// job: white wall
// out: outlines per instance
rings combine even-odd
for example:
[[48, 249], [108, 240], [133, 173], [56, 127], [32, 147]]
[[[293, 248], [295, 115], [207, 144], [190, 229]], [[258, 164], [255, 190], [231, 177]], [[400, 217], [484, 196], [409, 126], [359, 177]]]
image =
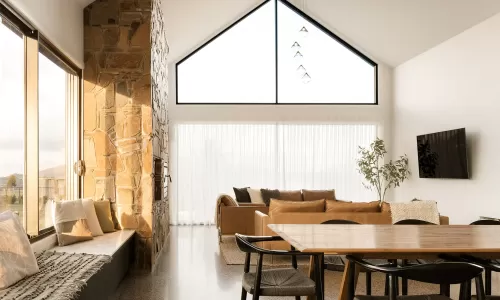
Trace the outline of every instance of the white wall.
[[[405, 201], [415, 198], [437, 200], [440, 213], [450, 216], [450, 222], [454, 224], [465, 224], [484, 216], [500, 217], [500, 194], [498, 190], [500, 179], [499, 171], [500, 163], [500, 38], [500, 13], [398, 67], [394, 71], [394, 107], [393, 136], [394, 156], [408, 153], [413, 174], [410, 180], [395, 190], [394, 196], [397, 201]], [[472, 178], [467, 180], [420, 179], [418, 175], [416, 136], [422, 134], [452, 129], [466, 127], [468, 138], [469, 167]]]
[[84, 64], [83, 59], [83, 9], [78, 1], [70, 0], [8, 0], [9, 4], [20, 13], [41, 32], [44, 36], [79, 67], [83, 68]]
[[[263, 0], [181, 0], [163, 0], [163, 9], [165, 16], [170, 51], [169, 58], [169, 120], [172, 125], [178, 122], [207, 122], [226, 121], [247, 122], [256, 121], [267, 122], [271, 121], [316, 122], [353, 122], [357, 123], [372, 122], [380, 125], [381, 135], [389, 130], [391, 120], [392, 76], [392, 68], [388, 67], [368, 54], [367, 55], [379, 64], [379, 106], [322, 106], [318, 105], [310, 106], [299, 106], [287, 105], [283, 106], [263, 105], [239, 105], [235, 106], [225, 105], [175, 105], [175, 63], [222, 30], [237, 20], [252, 9], [260, 4]], [[349, 42], [349, 40], [331, 26], [323, 22], [323, 25]], [[314, 18], [317, 14], [313, 11], [305, 11]], [[301, 0], [293, 1], [300, 8]], [[389, 142], [390, 136], [386, 133], [386, 138]]]

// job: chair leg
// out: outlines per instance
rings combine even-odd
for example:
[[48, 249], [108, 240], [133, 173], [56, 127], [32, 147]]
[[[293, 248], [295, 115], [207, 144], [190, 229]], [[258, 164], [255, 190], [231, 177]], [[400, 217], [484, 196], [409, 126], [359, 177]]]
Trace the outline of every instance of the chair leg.
[[477, 300], [485, 300], [485, 292], [484, 288], [482, 275], [479, 275], [475, 280], [476, 290], [476, 294]]
[[492, 271], [488, 269], [486, 269], [485, 272], [485, 295], [491, 295], [492, 291], [491, 292], [492, 286], [491, 288], [492, 281], [491, 276], [492, 278]]
[[[402, 295], [404, 296], [408, 295], [408, 280], [404, 278], [402, 278]], [[408, 261], [404, 259], [403, 258], [401, 265], [402, 266], [406, 266], [408, 263]]]
[[241, 300], [246, 300], [247, 296], [247, 293], [245, 289], [243, 287], [242, 289]]
[[466, 289], [465, 299], [468, 300], [472, 299], [471, 298], [472, 292], [472, 283], [470, 280], [467, 284]]
[[371, 290], [372, 276], [371, 272], [367, 271], [365, 272], [366, 284], [366, 295], [370, 296], [372, 291]]
[[440, 285], [440, 294], [445, 296], [450, 297], [450, 285], [445, 284], [441, 284], [443, 285]]
[[384, 295], [387, 296], [389, 295], [389, 276], [390, 275], [386, 274], [385, 284], [385, 288]]
[[299, 296], [295, 296], [295, 300], [301, 300], [301, 297]]
[[398, 278], [393, 275], [389, 275], [389, 300], [396, 300], [398, 295], [397, 289], [398, 283]]

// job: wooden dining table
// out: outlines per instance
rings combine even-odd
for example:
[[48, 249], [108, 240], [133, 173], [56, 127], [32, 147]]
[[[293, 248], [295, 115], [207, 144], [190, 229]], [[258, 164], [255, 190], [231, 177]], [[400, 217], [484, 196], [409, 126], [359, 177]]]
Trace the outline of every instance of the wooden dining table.
[[[269, 224], [269, 228], [298, 250], [304, 252], [346, 255], [352, 255], [362, 258], [374, 258], [395, 259], [436, 258], [441, 254], [450, 254], [454, 255], [465, 254], [488, 258], [500, 258], [500, 226], [482, 225], [438, 225], [434, 226], [424, 225], [348, 225], [294, 224]], [[345, 268], [338, 299], [343, 300], [348, 299], [349, 282], [347, 274], [352, 270], [358, 276], [359, 269], [347, 260]]]

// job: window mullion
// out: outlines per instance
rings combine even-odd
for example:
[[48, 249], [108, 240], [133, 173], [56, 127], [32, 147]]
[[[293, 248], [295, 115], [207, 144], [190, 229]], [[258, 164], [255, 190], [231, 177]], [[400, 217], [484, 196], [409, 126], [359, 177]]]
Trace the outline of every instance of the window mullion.
[[39, 229], [39, 139], [39, 130], [38, 113], [39, 109], [38, 94], [38, 31], [33, 31], [31, 36], [25, 35], [24, 39], [25, 47], [25, 62], [24, 66], [25, 86], [25, 120], [26, 124], [25, 129], [25, 153], [24, 194], [24, 221], [28, 235], [38, 235]]

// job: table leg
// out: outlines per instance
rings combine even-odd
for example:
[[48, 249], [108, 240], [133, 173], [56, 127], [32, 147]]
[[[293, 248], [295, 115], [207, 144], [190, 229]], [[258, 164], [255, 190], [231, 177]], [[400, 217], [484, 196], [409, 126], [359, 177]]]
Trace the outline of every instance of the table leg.
[[354, 296], [357, 282], [360, 270], [360, 268], [356, 266], [353, 262], [347, 260], [345, 266], [342, 280], [338, 300], [352, 300]]

